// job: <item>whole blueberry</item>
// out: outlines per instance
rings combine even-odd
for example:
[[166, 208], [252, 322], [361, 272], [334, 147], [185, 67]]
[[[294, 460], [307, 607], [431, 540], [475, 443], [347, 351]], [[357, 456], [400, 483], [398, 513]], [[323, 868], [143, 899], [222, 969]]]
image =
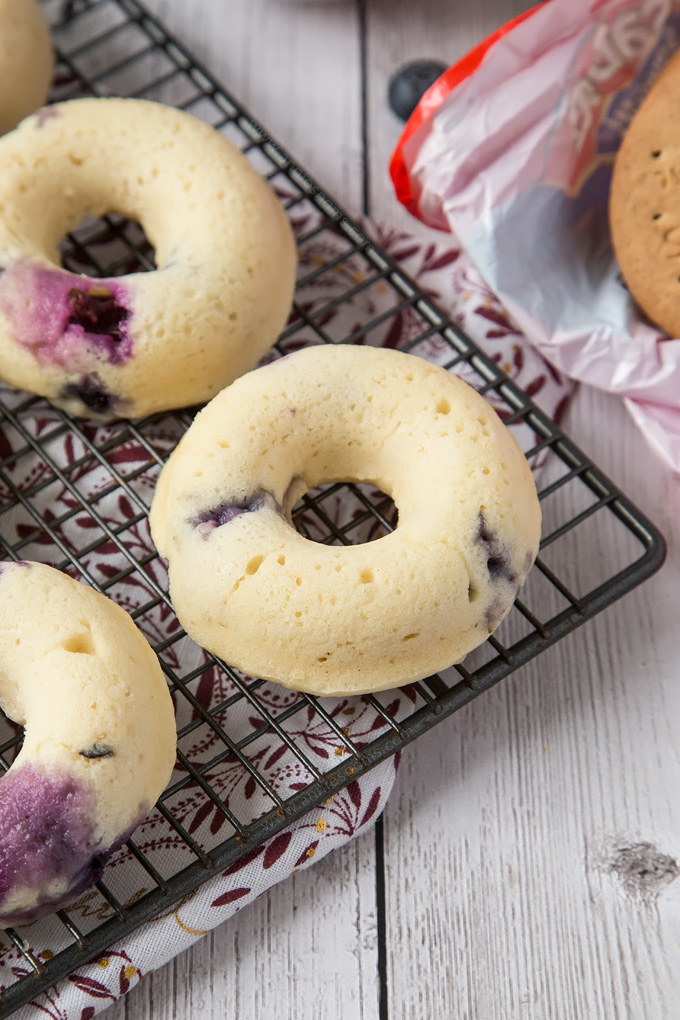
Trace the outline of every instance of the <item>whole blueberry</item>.
[[391, 78], [388, 88], [388, 100], [390, 108], [400, 118], [405, 121], [410, 117], [423, 95], [446, 69], [446, 65], [436, 61], [428, 60], [420, 60], [407, 64], [402, 68]]

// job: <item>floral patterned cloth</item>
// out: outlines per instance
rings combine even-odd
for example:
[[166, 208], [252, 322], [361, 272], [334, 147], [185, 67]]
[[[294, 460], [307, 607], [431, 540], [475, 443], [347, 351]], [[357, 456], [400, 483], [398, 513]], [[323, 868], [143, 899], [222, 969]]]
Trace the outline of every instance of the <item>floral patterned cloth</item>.
[[[16, 1012], [18, 1020], [48, 1016], [58, 1020], [87, 1020], [174, 956], [279, 881], [314, 862], [369, 828], [380, 814], [393, 787], [398, 758], [387, 760], [203, 885], [200, 889]], [[445, 235], [422, 241], [369, 224], [368, 229], [431, 298], [449, 311], [455, 322], [552, 416], [559, 419], [571, 387], [552, 370], [518, 332], [463, 253]], [[210, 760], [215, 734], [201, 724], [201, 712], [229, 701], [229, 679], [207, 668], [195, 688], [195, 703], [178, 704], [178, 725], [197, 723], [179, 749], [194, 764]], [[93, 544], [100, 526], [87, 510], [81, 512], [74, 491], [57, 479], [39, 492], [42, 515], [56, 527], [62, 516], [69, 516], [60, 534], [77, 550]], [[287, 732], [319, 772], [329, 770], [346, 752], [337, 731], [309, 708], [287, 718]], [[248, 746], [249, 757], [283, 799], [309, 782], [309, 775], [288, 749], [265, 733]], [[242, 821], [258, 817], [269, 804], [256, 782], [238, 761], [226, 759], [210, 775], [212, 787]], [[347, 336], [362, 323], [374, 320], [395, 300], [390, 288], [380, 282], [357, 292], [323, 319], [328, 338]], [[137, 845], [162, 874], [172, 875], [194, 859], [179, 837], [156, 812], [145, 821], [135, 835]], [[195, 787], [182, 787], [172, 805], [173, 814], [199, 843], [210, 846], [224, 838], [225, 815]], [[97, 497], [96, 512], [114, 530], [134, 518], [137, 509], [121, 490], [106, 494], [111, 479], [104, 467], [85, 460], [78, 490]], [[298, 307], [309, 314], [363, 281], [366, 270], [358, 256], [352, 256], [299, 291]], [[363, 698], [328, 699], [327, 713], [359, 746], [369, 740], [382, 718]], [[152, 884], [126, 847], [108, 864], [104, 878], [122, 903], [131, 903]], [[400, 348], [422, 333], [422, 320], [410, 305], [386, 319], [364, 342]], [[24, 930], [36, 954], [46, 961], [65, 944], [61, 923], [48, 918]], [[301, 248], [301, 274], [337, 260], [341, 239], [326, 231]], [[120, 570], [120, 550], [110, 541], [83, 556], [81, 561], [94, 578], [113, 578]], [[114, 913], [95, 891], [82, 896], [68, 911], [85, 932]], [[7, 938], [0, 939], [0, 982], [6, 986], [30, 971], [26, 961]], [[148, 600], [150, 591], [137, 573], [115, 585], [110, 593], [132, 613]], [[177, 621], [164, 605], [137, 622], [155, 644], [177, 631]], [[184, 639], [166, 650], [166, 660], [179, 674], [201, 664], [202, 651]], [[73, 465], [86, 453], [77, 437], [63, 431], [50, 443], [52, 458]], [[235, 739], [258, 726], [255, 705], [243, 699], [229, 714], [230, 735]], [[115, 468], [123, 475], [149, 456], [133, 436], [117, 450]], [[267, 684], [257, 694], [272, 715], [282, 714], [299, 696]], [[29, 536], [33, 527], [20, 506], [4, 515], [2, 528], [9, 541]], [[18, 460], [11, 483], [19, 491], [35, 486], [41, 465], [25, 456]], [[396, 718], [413, 710], [414, 692], [406, 688], [380, 697]], [[140, 559], [153, 550], [145, 518], [128, 528], [124, 541], [138, 545]], [[418, 351], [437, 361], [450, 356], [450, 348], [434, 333]], [[49, 432], [53, 413], [41, 403], [30, 426], [34, 436]], [[155, 479], [149, 473], [135, 475], [134, 492], [148, 506]], [[9, 429], [0, 434], [0, 457], [7, 458], [23, 441]], [[171, 448], [180, 433], [161, 421], [156, 446]], [[49, 559], [50, 551], [38, 535], [21, 555]], [[310, 341], [302, 327], [287, 343], [290, 350]], [[331, 510], [338, 521], [343, 515], [341, 496]], [[160, 572], [164, 566], [156, 560], [144, 569]], [[162, 585], [166, 578], [148, 576]]]

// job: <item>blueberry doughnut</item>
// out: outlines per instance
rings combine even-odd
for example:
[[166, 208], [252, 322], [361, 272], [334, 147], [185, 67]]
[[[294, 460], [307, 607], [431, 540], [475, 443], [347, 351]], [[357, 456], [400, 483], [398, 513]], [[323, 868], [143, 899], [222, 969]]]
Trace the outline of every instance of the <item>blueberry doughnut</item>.
[[[73, 100], [41, 110], [0, 141], [0, 376], [11, 385], [43, 396], [73, 414], [104, 420], [121, 416], [133, 417], [206, 401], [236, 377], [255, 366], [285, 324], [291, 304], [296, 263], [295, 245], [288, 219], [269, 185], [226, 138], [190, 114], [146, 100], [100, 99]], [[83, 219], [115, 211], [142, 224], [155, 250], [158, 270], [99, 280], [69, 272], [61, 268], [56, 245]]]
[[[541, 513], [531, 472], [514, 438], [482, 397], [450, 373], [415, 356], [389, 350], [341, 345], [308, 348], [243, 376], [201, 410], [161, 472], [151, 509], [151, 532], [160, 554], [169, 560], [170, 595], [182, 626], [199, 644], [249, 674], [320, 695], [368, 692], [403, 685], [458, 662], [493, 631], [508, 612], [538, 552]], [[399, 513], [396, 531], [371, 543], [342, 547], [314, 544], [291, 526], [291, 507], [304, 492], [326, 482], [369, 482], [393, 498]]]
[[53, 57], [48, 27], [37, 0], [0, 0], [0, 135], [15, 127], [20, 120], [38, 108], [45, 102], [52, 77]]
[[0, 705], [9, 718], [25, 726], [23, 747], [0, 784], [0, 925], [27, 923], [65, 904], [100, 878], [104, 862], [130, 835], [147, 814], [169, 780], [175, 757], [176, 738], [172, 700], [156, 657], [130, 617], [115, 603], [54, 569], [40, 563], [0, 564]]

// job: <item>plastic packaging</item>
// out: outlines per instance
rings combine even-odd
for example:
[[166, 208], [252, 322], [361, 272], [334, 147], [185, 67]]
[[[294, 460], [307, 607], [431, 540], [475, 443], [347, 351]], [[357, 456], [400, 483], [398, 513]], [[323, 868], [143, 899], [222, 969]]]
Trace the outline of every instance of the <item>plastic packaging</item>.
[[631, 118], [662, 67], [680, 43], [680, 4], [660, 0], [549, 0], [504, 26], [445, 73], [425, 95], [409, 121], [392, 158], [391, 172], [399, 200], [426, 223], [453, 232], [522, 331], [554, 366], [571, 377], [621, 396], [650, 443], [674, 470], [680, 471], [680, 339], [669, 339], [644, 317], [625, 287], [611, 247], [608, 223], [608, 196], [614, 156]]

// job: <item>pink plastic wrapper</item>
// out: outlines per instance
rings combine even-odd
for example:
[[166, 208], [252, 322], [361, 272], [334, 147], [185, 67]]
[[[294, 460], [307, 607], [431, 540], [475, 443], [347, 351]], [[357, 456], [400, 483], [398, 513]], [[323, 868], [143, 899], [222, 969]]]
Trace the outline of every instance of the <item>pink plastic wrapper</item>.
[[680, 339], [669, 339], [647, 320], [624, 286], [610, 242], [607, 206], [614, 155], [634, 113], [662, 67], [680, 43], [680, 3], [659, 0], [551, 0], [510, 22], [446, 72], [421, 100], [393, 155], [391, 171], [399, 199], [426, 223], [453, 232], [523, 332], [554, 366], [573, 378], [621, 396], [651, 445], [675, 471], [680, 471]]

